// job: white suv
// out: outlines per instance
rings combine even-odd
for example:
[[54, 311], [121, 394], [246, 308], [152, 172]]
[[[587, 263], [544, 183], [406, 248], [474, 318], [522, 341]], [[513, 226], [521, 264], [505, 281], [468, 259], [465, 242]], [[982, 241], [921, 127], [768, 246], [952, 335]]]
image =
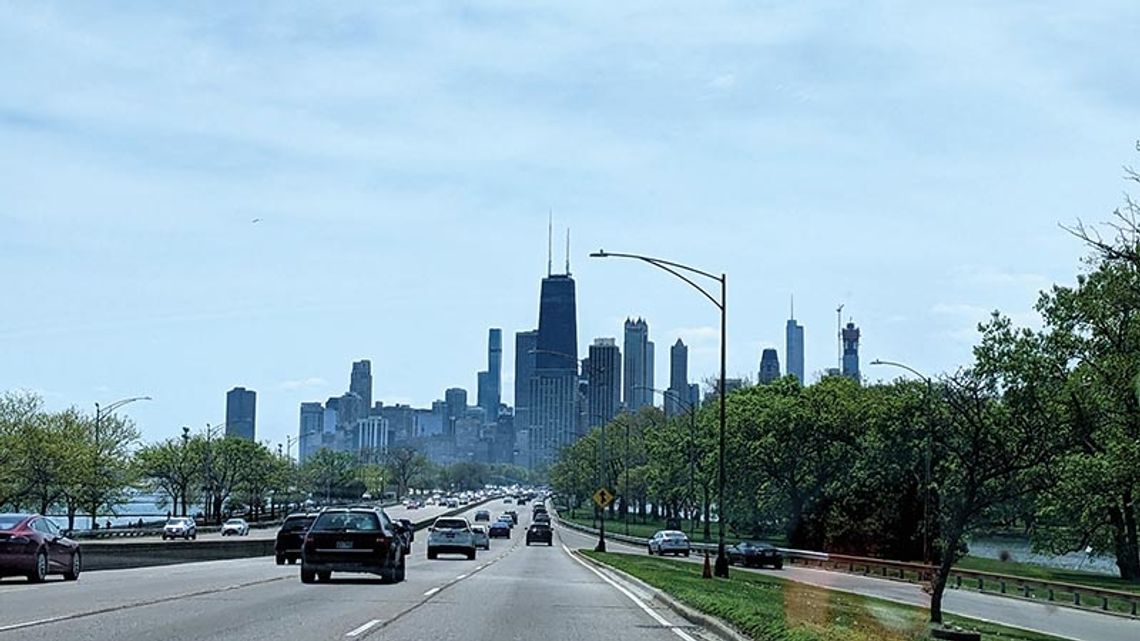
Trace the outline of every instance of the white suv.
[[193, 519], [185, 517], [176, 517], [168, 520], [163, 529], [162, 536], [162, 540], [181, 538], [185, 540], [196, 539], [196, 525]]
[[439, 553], [465, 554], [470, 561], [476, 558], [476, 552], [475, 539], [469, 523], [465, 518], [455, 517], [438, 518], [429, 530], [427, 545], [427, 559], [436, 559]]

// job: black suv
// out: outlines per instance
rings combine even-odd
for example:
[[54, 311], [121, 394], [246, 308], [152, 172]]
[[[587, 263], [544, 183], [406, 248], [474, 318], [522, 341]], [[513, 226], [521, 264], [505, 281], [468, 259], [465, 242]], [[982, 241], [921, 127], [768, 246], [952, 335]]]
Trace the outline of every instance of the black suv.
[[544, 543], [549, 546], [552, 546], [553, 532], [549, 524], [541, 523], [534, 523], [527, 528], [526, 537], [526, 545], [530, 546], [532, 542], [537, 543]]
[[302, 544], [305, 534], [317, 517], [317, 513], [300, 513], [288, 515], [276, 535], [275, 550], [275, 557], [277, 565], [282, 565], [286, 563], [293, 564], [300, 560]]
[[303, 583], [312, 583], [318, 580], [328, 581], [333, 571], [376, 574], [389, 583], [404, 581], [405, 576], [407, 548], [405, 543], [407, 532], [406, 526], [391, 520], [383, 510], [372, 508], [328, 508], [321, 512], [305, 535], [302, 547], [301, 579]]

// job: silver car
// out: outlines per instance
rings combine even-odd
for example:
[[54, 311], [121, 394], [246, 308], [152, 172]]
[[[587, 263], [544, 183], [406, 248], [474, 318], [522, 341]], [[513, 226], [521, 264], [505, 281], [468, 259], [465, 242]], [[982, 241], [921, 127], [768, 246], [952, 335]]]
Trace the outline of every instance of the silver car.
[[471, 529], [475, 546], [477, 548], [488, 550], [490, 549], [488, 527], [481, 525], [472, 525]]
[[228, 536], [232, 535], [239, 536], [245, 536], [249, 534], [250, 527], [248, 522], [240, 518], [235, 518], [227, 520], [223, 525], [221, 532], [222, 536]]
[[162, 536], [162, 540], [181, 538], [185, 540], [191, 540], [196, 539], [196, 525], [193, 519], [186, 517], [177, 517], [169, 519], [164, 526]]
[[648, 542], [647, 547], [650, 555], [662, 555], [669, 554], [689, 556], [691, 551], [691, 545], [689, 539], [683, 532], [674, 530], [664, 530], [656, 532]]

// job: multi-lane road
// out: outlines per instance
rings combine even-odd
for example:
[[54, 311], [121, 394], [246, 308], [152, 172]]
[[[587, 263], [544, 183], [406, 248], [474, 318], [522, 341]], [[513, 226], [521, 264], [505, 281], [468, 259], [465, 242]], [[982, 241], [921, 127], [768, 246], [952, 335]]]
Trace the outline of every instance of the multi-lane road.
[[[492, 540], [490, 551], [480, 551], [474, 562], [456, 556], [430, 561], [425, 558], [424, 532], [419, 533], [408, 563], [407, 581], [390, 585], [364, 575], [334, 575], [331, 583], [301, 584], [298, 566], [276, 566], [271, 557], [86, 573], [76, 582], [51, 581], [34, 585], [15, 580], [0, 581], [0, 637], [27, 641], [73, 639], [102, 641], [266, 639], [296, 641], [314, 639], [454, 639], [500, 641], [535, 638], [646, 641], [712, 639], [630, 587], [616, 587], [610, 579], [568, 553], [557, 535], [554, 546], [524, 546], [524, 529], [529, 522], [530, 508], [518, 508], [521, 520], [510, 540]], [[495, 502], [488, 507], [497, 513], [507, 506]], [[416, 519], [429, 516], [429, 511], [413, 511]]]

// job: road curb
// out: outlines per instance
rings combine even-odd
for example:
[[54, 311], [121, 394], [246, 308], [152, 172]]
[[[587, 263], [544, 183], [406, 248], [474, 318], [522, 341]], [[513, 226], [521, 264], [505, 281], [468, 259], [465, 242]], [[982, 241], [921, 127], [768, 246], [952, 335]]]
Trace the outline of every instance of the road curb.
[[638, 578], [607, 564], [596, 560], [575, 550], [570, 550], [573, 554], [594, 566], [611, 573], [653, 595], [653, 599], [667, 607], [676, 614], [691, 623], [700, 626], [727, 641], [754, 641], [752, 638], [725, 621], [697, 610], [681, 602], [660, 589], [650, 585]]

